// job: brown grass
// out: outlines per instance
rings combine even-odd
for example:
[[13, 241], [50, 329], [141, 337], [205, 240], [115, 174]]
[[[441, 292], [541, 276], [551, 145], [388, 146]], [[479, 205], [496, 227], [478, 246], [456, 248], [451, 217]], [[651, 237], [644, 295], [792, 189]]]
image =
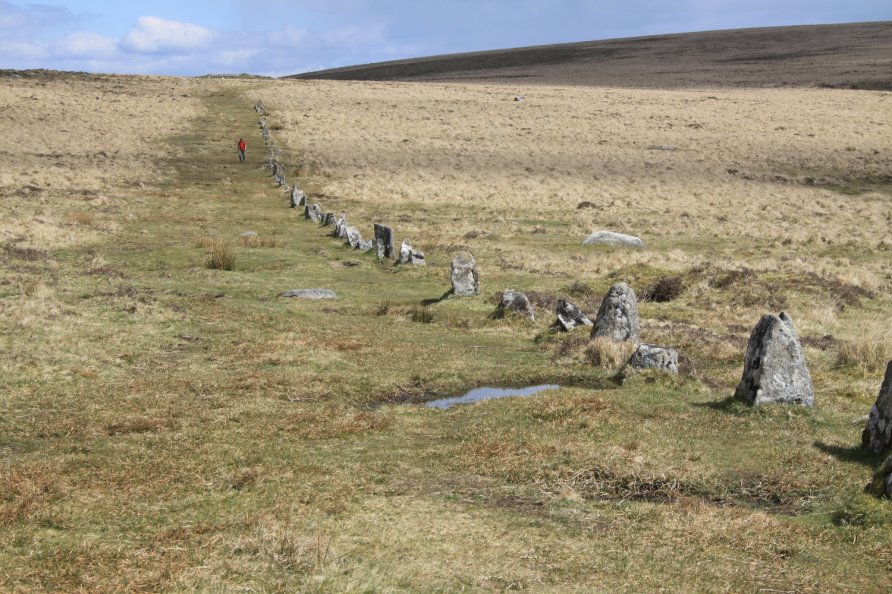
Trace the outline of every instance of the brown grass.
[[235, 251], [232, 245], [228, 242], [224, 240], [213, 240], [210, 245], [208, 254], [206, 255], [205, 264], [206, 268], [230, 271], [234, 269], [235, 263]]
[[275, 236], [247, 236], [239, 238], [239, 243], [242, 247], [251, 248], [279, 248], [283, 246], [284, 242], [281, 237]]
[[877, 320], [875, 324], [856, 338], [840, 341], [838, 346], [837, 363], [842, 366], [854, 367], [865, 375], [875, 373], [884, 370], [888, 361], [892, 359], [892, 339], [889, 334], [889, 326]]
[[618, 342], [605, 337], [599, 337], [590, 341], [584, 351], [585, 356], [589, 363], [597, 367], [609, 370], [617, 369], [626, 363], [634, 351], [637, 345], [633, 342], [625, 341]]
[[93, 215], [87, 212], [80, 211], [78, 212], [69, 213], [66, 217], [65, 220], [70, 223], [86, 226], [92, 225], [94, 220]]

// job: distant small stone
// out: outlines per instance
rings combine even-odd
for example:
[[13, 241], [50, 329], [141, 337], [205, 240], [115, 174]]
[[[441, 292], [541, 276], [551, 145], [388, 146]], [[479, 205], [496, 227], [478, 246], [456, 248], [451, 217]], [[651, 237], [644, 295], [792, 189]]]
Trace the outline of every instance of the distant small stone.
[[633, 290], [625, 282], [613, 285], [603, 299], [595, 320], [590, 338], [607, 337], [617, 342], [628, 341], [637, 341], [640, 334], [640, 322], [637, 305], [637, 299]]
[[640, 344], [629, 360], [628, 366], [634, 369], [642, 370], [647, 369], [653, 369], [660, 370], [675, 374], [678, 374], [678, 354], [676, 350], [652, 345]]
[[410, 264], [414, 266], [426, 266], [426, 262], [424, 254], [421, 250], [412, 247], [410, 240], [406, 239], [401, 244], [398, 262], [400, 264]]
[[527, 296], [522, 292], [511, 290], [506, 290], [502, 292], [500, 301], [494, 314], [494, 318], [502, 318], [509, 313], [520, 315], [529, 319], [535, 322], [535, 317], [533, 308]]
[[583, 241], [583, 245], [605, 245], [619, 247], [627, 247], [639, 249], [643, 249], [646, 247], [644, 242], [639, 238], [634, 236], [608, 231], [598, 231], [592, 233]]
[[393, 232], [391, 227], [376, 223], [374, 225], [375, 243], [377, 250], [377, 256], [378, 260], [389, 259], [393, 257]]
[[346, 231], [347, 227], [346, 214], [342, 212], [339, 216], [335, 223], [335, 228], [332, 233], [334, 237], [343, 239], [347, 239]]
[[360, 251], [365, 252], [372, 250], [375, 244], [370, 240], [366, 240], [362, 239], [357, 243], [359, 244], [354, 248]]
[[522, 96], [515, 96], [514, 99], [515, 102], [524, 102], [525, 100], [526, 99]]
[[886, 368], [884, 379], [881, 385], [878, 397], [867, 418], [867, 425], [862, 434], [862, 448], [874, 453], [880, 453], [887, 449], [892, 443], [892, 361], [889, 361]]
[[466, 296], [479, 295], [480, 291], [479, 272], [473, 255], [464, 251], [454, 257], [451, 267], [451, 281], [454, 296]]
[[335, 299], [338, 297], [336, 293], [329, 289], [319, 288], [312, 288], [308, 289], [292, 289], [281, 294], [281, 297], [311, 299]]
[[362, 241], [362, 237], [359, 231], [356, 227], [347, 224], [346, 229], [346, 235], [347, 241], [352, 248], [358, 249]]
[[252, 231], [248, 231], [241, 233], [238, 238], [251, 238], [259, 236], [256, 232]]
[[593, 326], [593, 322], [573, 304], [563, 299], [558, 300], [556, 308], [557, 318], [553, 325], [554, 328], [563, 331], [569, 331], [581, 326]]
[[334, 213], [328, 212], [322, 215], [320, 219], [320, 224], [323, 226], [333, 226], [336, 221], [336, 217]]
[[296, 186], [291, 188], [290, 199], [290, 207], [295, 208], [301, 206], [305, 206], [307, 198], [306, 194]]
[[318, 204], [308, 205], [305, 208], [305, 218], [315, 223], [319, 223], [321, 216], [321, 206], [317, 203]]
[[806, 364], [804, 353], [792, 322], [788, 315], [782, 312], [779, 316], [771, 315], [764, 315], [752, 331], [745, 354], [743, 375], [734, 395], [750, 404], [757, 405], [772, 403], [794, 404], [806, 406], [814, 406], [814, 391], [810, 374]]

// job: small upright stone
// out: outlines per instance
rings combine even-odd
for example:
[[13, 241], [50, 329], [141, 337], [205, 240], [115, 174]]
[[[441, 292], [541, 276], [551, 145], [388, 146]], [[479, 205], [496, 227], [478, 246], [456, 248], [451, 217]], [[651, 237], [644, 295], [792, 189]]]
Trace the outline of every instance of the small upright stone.
[[320, 220], [321, 214], [321, 206], [317, 203], [318, 204], [308, 205], [305, 208], [305, 218], [317, 224]]
[[451, 267], [451, 281], [454, 296], [466, 296], [479, 295], [480, 291], [479, 276], [479, 271], [477, 267], [476, 262], [472, 254], [464, 252], [454, 257]]
[[678, 374], [678, 353], [673, 349], [664, 348], [652, 345], [640, 344], [636, 350], [629, 359], [628, 366], [634, 369], [642, 370], [647, 369], [655, 369], [664, 371], [675, 374]]
[[527, 296], [522, 292], [511, 290], [502, 291], [500, 302], [494, 314], [494, 318], [503, 318], [509, 313], [513, 313], [527, 318], [532, 321], [535, 321], [535, 315], [531, 304]]
[[295, 208], [299, 206], [305, 206], [307, 197], [305, 193], [296, 186], [293, 186], [290, 195], [290, 207]]
[[618, 342], [625, 341], [637, 341], [640, 335], [640, 323], [635, 292], [626, 283], [622, 282], [613, 285], [605, 296], [598, 311], [591, 334], [591, 338], [606, 337]]
[[556, 308], [557, 318], [552, 327], [566, 332], [584, 325], [589, 327], [593, 326], [593, 322], [586, 316], [573, 304], [561, 298], [557, 304]]
[[426, 260], [423, 252], [417, 248], [413, 248], [409, 239], [405, 239], [401, 244], [398, 262], [400, 264], [410, 264], [416, 266], [426, 266]]
[[334, 213], [329, 212], [323, 214], [319, 223], [323, 226], [332, 226], [335, 224], [336, 218]]
[[347, 239], [346, 228], [347, 228], [346, 213], [341, 212], [337, 219], [335, 223], [335, 228], [332, 234], [335, 238]]
[[779, 316], [771, 315], [764, 315], [752, 331], [747, 347], [742, 378], [734, 396], [754, 405], [773, 403], [796, 404], [806, 406], [814, 406], [814, 389], [803, 351], [791, 319], [783, 311]]
[[862, 447], [873, 453], [880, 453], [887, 449], [892, 443], [892, 361], [889, 360], [878, 397], [869, 414], [867, 425], [862, 434]]
[[358, 250], [362, 241], [362, 237], [359, 231], [356, 227], [350, 225], [346, 225], [346, 235], [347, 241], [351, 247]]
[[391, 227], [375, 223], [374, 225], [375, 243], [377, 251], [377, 256], [378, 260], [389, 259], [393, 257], [393, 233]]

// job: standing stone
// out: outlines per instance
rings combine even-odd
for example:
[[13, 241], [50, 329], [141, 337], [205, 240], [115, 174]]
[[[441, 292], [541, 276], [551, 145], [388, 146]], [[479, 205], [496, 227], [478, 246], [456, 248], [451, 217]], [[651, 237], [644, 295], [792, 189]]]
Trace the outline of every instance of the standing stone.
[[451, 267], [451, 281], [453, 289], [453, 294], [457, 296], [464, 296], [479, 295], [480, 291], [479, 272], [473, 255], [464, 251], [454, 257]]
[[350, 225], [346, 225], [346, 235], [347, 241], [352, 248], [358, 249], [362, 241], [361, 235], [359, 231], [356, 227]]
[[640, 335], [640, 323], [635, 292], [626, 283], [622, 282], [612, 286], [604, 298], [597, 314], [590, 338], [607, 337], [615, 341], [637, 341]]
[[531, 304], [528, 298], [524, 293], [512, 290], [506, 290], [502, 292], [500, 302], [493, 316], [498, 319], [503, 317], [510, 312], [527, 318], [535, 322], [535, 315]]
[[318, 204], [308, 205], [305, 208], [305, 218], [317, 224], [320, 220], [321, 214], [321, 206], [317, 203]]
[[559, 299], [556, 308], [557, 318], [552, 327], [562, 331], [569, 331], [583, 325], [591, 327], [594, 323], [586, 316], [573, 304], [563, 299]]
[[339, 216], [335, 224], [335, 228], [332, 235], [337, 238], [346, 239], [346, 228], [347, 226], [346, 215], [343, 211]]
[[374, 245], [372, 240], [364, 240], [360, 238], [360, 239], [355, 249], [365, 252], [369, 251], [369, 250], [373, 249]]
[[279, 175], [279, 165], [277, 161], [278, 160], [272, 160], [270, 165], [272, 174], [274, 177]]
[[401, 244], [398, 262], [400, 264], [410, 264], [414, 266], [426, 266], [426, 262], [424, 254], [421, 250], [412, 247], [409, 239], [405, 239]]
[[629, 367], [636, 369], [655, 369], [664, 371], [675, 374], [678, 374], [678, 354], [676, 350], [645, 344], [640, 344], [630, 358], [628, 362]]
[[301, 190], [295, 186], [291, 189], [290, 198], [290, 202], [291, 208], [295, 208], [299, 206], [305, 206], [307, 198], [306, 194]]
[[329, 212], [323, 214], [321, 218], [320, 224], [323, 226], [331, 226], [335, 224], [336, 219], [334, 213]]
[[790, 318], [783, 311], [779, 316], [771, 315], [764, 315], [752, 331], [745, 356], [743, 376], [735, 392], [735, 397], [743, 399], [749, 404], [758, 405], [769, 403], [795, 404], [807, 406], [814, 406], [814, 391], [810, 374], [806, 364], [804, 353]]
[[867, 425], [862, 434], [862, 447], [873, 453], [881, 453], [892, 444], [892, 361], [889, 360], [878, 397], [869, 414]]
[[378, 260], [389, 259], [393, 257], [393, 233], [391, 227], [375, 223], [374, 225], [375, 243], [377, 250], [377, 256]]

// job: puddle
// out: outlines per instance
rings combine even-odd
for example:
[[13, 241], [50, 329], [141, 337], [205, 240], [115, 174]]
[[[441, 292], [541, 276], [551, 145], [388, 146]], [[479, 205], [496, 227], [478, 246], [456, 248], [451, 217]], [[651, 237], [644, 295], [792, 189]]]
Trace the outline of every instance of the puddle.
[[440, 399], [425, 403], [426, 407], [444, 410], [456, 405], [478, 402], [485, 400], [512, 397], [525, 397], [533, 395], [543, 391], [560, 389], [560, 385], [553, 385], [548, 384], [521, 388], [511, 389], [484, 387], [473, 389], [462, 396], [452, 397]]

